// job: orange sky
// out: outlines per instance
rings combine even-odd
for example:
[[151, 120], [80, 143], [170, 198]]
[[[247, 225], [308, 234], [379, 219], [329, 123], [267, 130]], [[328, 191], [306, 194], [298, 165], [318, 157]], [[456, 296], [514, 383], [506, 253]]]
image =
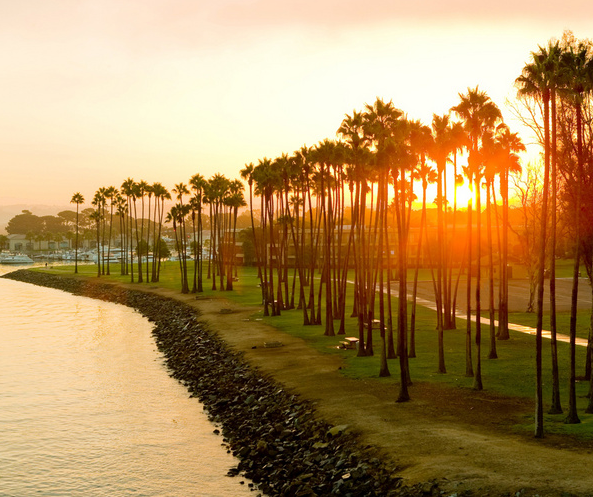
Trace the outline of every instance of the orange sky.
[[20, 203], [65, 205], [76, 190], [89, 199], [99, 186], [120, 185], [126, 177], [163, 182], [168, 188], [198, 172], [208, 177], [219, 171], [234, 179], [244, 164], [266, 156], [271, 158], [333, 136], [344, 115], [381, 96], [411, 116], [429, 123], [433, 112], [441, 114], [457, 103], [459, 93], [479, 84], [501, 108], [513, 130], [521, 131], [504, 105], [506, 97], [514, 97], [513, 84], [531, 51], [570, 28], [578, 38], [590, 36], [593, 17], [590, 1], [502, 1], [486, 7], [480, 2], [461, 0], [450, 2], [435, 1], [269, 0], [96, 0], [0, 0], [0, 205]]

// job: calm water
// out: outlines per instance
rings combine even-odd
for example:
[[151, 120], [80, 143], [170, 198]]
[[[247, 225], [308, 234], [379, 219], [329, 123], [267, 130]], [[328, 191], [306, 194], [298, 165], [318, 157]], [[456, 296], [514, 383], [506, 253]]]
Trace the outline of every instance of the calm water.
[[231, 496], [252, 495], [242, 477], [228, 478], [225, 473], [238, 462], [221, 446], [222, 438], [213, 434], [213, 429], [197, 400], [188, 398], [188, 391], [168, 376], [151, 335], [151, 325], [141, 315], [123, 306], [70, 295], [63, 292], [0, 279], [0, 496], [128, 496]]

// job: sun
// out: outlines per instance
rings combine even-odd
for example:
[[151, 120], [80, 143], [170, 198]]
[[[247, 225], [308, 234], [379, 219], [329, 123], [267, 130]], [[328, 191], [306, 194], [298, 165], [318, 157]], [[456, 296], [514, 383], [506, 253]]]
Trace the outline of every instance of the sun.
[[[471, 198], [472, 201], [475, 207], [475, 193], [474, 189], [470, 188], [467, 179], [465, 179], [464, 183], [457, 186], [456, 199], [458, 208], [465, 208]], [[426, 196], [427, 208], [433, 208], [437, 193], [437, 188], [436, 184], [429, 184], [427, 190]], [[447, 188], [446, 195], [449, 208], [453, 208], [455, 197], [455, 189], [452, 178], [447, 178]], [[414, 187], [414, 192], [416, 196], [413, 206], [414, 209], [420, 209], [422, 204], [422, 196], [423, 194], [421, 185], [417, 182]]]
[[[470, 188], [467, 182], [463, 184], [457, 186], [457, 206], [460, 207], [467, 206], [470, 199], [475, 206], [475, 194], [474, 190]], [[455, 190], [454, 186], [449, 187], [448, 184], [447, 198], [451, 207], [454, 200]]]

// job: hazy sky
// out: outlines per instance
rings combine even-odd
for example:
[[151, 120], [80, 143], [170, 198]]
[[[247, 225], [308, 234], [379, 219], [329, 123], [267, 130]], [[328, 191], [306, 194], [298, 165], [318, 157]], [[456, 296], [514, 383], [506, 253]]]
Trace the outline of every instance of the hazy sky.
[[76, 190], [90, 200], [97, 187], [121, 184], [126, 177], [162, 182], [168, 188], [198, 172], [208, 178], [219, 171], [233, 180], [245, 164], [310, 145], [328, 137], [333, 139], [344, 115], [380, 97], [429, 125], [433, 113], [442, 114], [458, 102], [458, 93], [479, 84], [502, 109], [514, 130], [521, 131], [511, 120], [504, 99], [514, 96], [513, 83], [533, 49], [570, 28], [578, 38], [593, 37], [593, 7], [590, 0], [541, 1], [505, 0], [494, 2], [423, 0], [409, 1], [365, 0], [95, 0], [0, 0], [0, 203], [67, 204]]

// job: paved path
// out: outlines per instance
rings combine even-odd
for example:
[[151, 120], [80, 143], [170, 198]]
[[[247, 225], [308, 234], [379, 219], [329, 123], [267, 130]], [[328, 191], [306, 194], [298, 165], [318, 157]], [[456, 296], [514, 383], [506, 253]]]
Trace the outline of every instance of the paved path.
[[[512, 323], [508, 324], [509, 329], [523, 333], [534, 335], [536, 334], [536, 329], [531, 327]], [[432, 310], [436, 311], [436, 304], [425, 299], [417, 298], [417, 304], [424, 306]], [[571, 338], [567, 335], [558, 333], [556, 335], [558, 341], [569, 343]], [[587, 340], [582, 338], [576, 337], [576, 345], [587, 347]], [[490, 319], [482, 316], [480, 322], [484, 325], [490, 325]], [[542, 337], [547, 338], [551, 338], [551, 332], [547, 330], [542, 330]], [[467, 318], [466, 314], [462, 314], [456, 311], [456, 318], [466, 320]], [[473, 314], [470, 319], [476, 323], [477, 319]], [[412, 296], [407, 294], [408, 300], [412, 300]], [[494, 320], [495, 326], [498, 326], [498, 321]]]

